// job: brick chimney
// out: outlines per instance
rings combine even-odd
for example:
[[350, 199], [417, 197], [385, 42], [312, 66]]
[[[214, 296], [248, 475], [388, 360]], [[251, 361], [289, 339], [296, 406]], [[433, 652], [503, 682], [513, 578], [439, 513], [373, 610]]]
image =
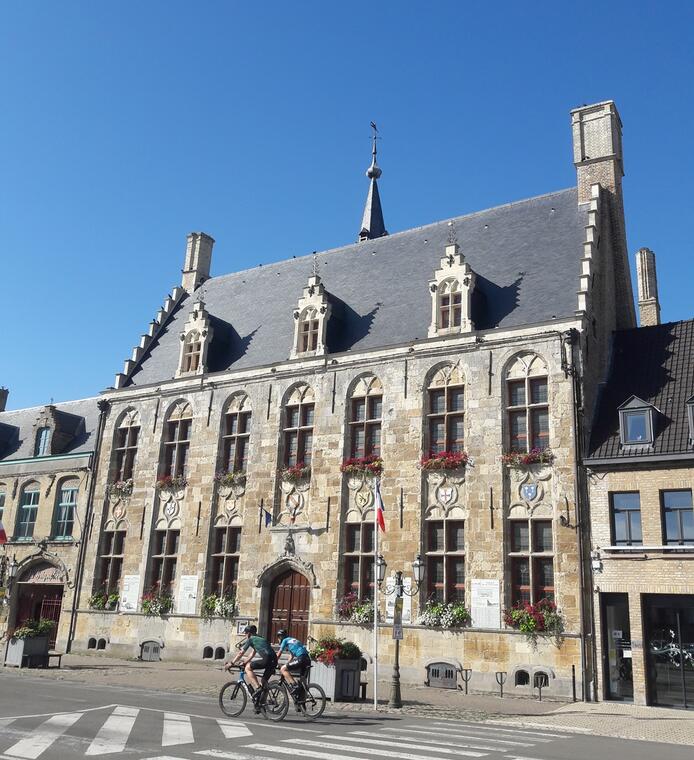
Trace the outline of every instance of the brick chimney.
[[0, 387], [0, 412], [4, 412], [6, 408], [6, 405], [9, 393], [8, 389], [4, 387]]
[[192, 232], [187, 237], [187, 244], [184, 268], [182, 272], [182, 286], [188, 293], [192, 293], [205, 281], [209, 279], [212, 253], [212, 249], [215, 241], [211, 236], [201, 232]]
[[660, 324], [660, 306], [658, 294], [655, 256], [654, 252], [647, 248], [641, 248], [636, 255], [638, 294], [638, 303], [640, 322], [641, 327]]

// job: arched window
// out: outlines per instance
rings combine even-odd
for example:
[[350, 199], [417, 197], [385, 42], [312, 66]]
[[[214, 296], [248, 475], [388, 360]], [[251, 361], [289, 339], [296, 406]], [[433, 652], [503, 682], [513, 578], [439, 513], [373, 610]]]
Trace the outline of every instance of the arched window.
[[33, 537], [40, 496], [40, 488], [38, 482], [33, 482], [26, 485], [22, 491], [17, 516], [15, 535], [16, 540], [27, 540]]
[[549, 445], [548, 368], [541, 358], [534, 354], [524, 354], [515, 358], [508, 369], [506, 375], [506, 398], [507, 438], [509, 451], [528, 452], [534, 449], [545, 450]]
[[430, 454], [440, 453], [446, 451], [459, 452], [464, 450], [464, 378], [459, 365], [442, 367], [433, 376], [428, 386], [427, 421], [428, 450]]
[[186, 335], [183, 349], [182, 372], [197, 372], [200, 365], [202, 343], [200, 334], [197, 330], [193, 330]]
[[222, 450], [221, 470], [225, 472], [245, 472], [247, 468], [251, 418], [250, 402], [246, 394], [237, 394], [230, 401], [223, 419]]
[[186, 475], [192, 423], [192, 410], [190, 404], [179, 400], [172, 408], [165, 423], [164, 444], [164, 458], [161, 475], [174, 477]]
[[313, 308], [309, 308], [304, 311], [300, 317], [299, 332], [299, 343], [298, 352], [301, 353], [316, 351], [318, 346], [319, 330], [319, 321], [317, 311]]
[[458, 281], [454, 279], [445, 281], [439, 288], [438, 295], [438, 328], [442, 330], [453, 328], [459, 328], [461, 324], [462, 300], [462, 295]]
[[114, 481], [128, 480], [132, 478], [137, 451], [140, 428], [139, 414], [133, 409], [123, 414], [115, 432], [114, 447]]
[[382, 390], [382, 386], [378, 378], [371, 376], [359, 380], [352, 393], [348, 420], [350, 457], [357, 458], [381, 455]]
[[46, 456], [50, 453], [49, 448], [50, 435], [51, 429], [45, 426], [39, 428], [37, 431], [35, 445], [35, 456], [39, 457]]
[[54, 538], [59, 540], [72, 538], [79, 483], [77, 479], [70, 479], [62, 482], [57, 492], [57, 499], [55, 511], [54, 528]]
[[306, 466], [310, 466], [312, 457], [313, 430], [315, 405], [313, 393], [310, 387], [305, 385], [301, 385], [294, 388], [286, 403], [284, 411], [283, 441], [284, 445], [284, 465], [290, 468], [302, 463]]

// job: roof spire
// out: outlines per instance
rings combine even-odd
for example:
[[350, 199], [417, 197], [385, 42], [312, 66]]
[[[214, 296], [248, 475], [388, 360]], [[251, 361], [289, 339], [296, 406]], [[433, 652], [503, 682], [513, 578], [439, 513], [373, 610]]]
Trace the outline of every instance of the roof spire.
[[357, 240], [363, 241], [384, 236], [388, 234], [385, 227], [377, 181], [382, 176], [382, 171], [377, 163], [377, 148], [378, 130], [376, 125], [372, 120], [371, 127], [373, 131], [372, 140], [372, 163], [365, 173], [370, 180], [370, 185], [363, 216], [361, 229]]

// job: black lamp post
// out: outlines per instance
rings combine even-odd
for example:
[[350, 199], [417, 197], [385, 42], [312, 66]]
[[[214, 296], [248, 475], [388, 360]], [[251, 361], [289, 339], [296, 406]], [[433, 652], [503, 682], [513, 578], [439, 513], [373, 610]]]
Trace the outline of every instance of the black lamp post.
[[[417, 554], [412, 566], [414, 585], [408, 592], [404, 587], [403, 574], [401, 570], [395, 571], [393, 588], [384, 590], [384, 595], [395, 595], [396, 599], [406, 596], [415, 596], [418, 592], [424, 576], [424, 563], [420, 554]], [[400, 684], [399, 651], [400, 638], [395, 638], [395, 658], [394, 662], [389, 706], [395, 708], [401, 708], [402, 704]], [[387, 565], [382, 555], [378, 555], [376, 562], [377, 568], [377, 580], [380, 589], [385, 579]]]

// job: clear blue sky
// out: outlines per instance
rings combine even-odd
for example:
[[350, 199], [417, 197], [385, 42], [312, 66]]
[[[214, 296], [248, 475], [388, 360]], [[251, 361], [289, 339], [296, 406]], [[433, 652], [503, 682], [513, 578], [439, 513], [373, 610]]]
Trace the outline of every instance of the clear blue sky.
[[2, 302], [0, 384], [10, 387], [9, 409], [83, 397], [107, 387], [170, 289], [179, 282], [187, 232], [202, 229], [216, 238], [213, 275], [348, 243], [358, 232], [367, 185], [370, 119], [380, 127], [381, 192], [387, 227], [391, 232], [574, 185], [568, 109], [586, 103], [615, 98], [624, 121], [625, 193], [630, 252], [645, 244], [657, 252], [664, 320], [693, 317], [694, 253], [690, 226], [694, 204], [694, 105], [693, 2], [611, 2], [607, 3], [317, 2], [94, 2], [5, 0], [0, 7], [0, 168], [0, 241]]

